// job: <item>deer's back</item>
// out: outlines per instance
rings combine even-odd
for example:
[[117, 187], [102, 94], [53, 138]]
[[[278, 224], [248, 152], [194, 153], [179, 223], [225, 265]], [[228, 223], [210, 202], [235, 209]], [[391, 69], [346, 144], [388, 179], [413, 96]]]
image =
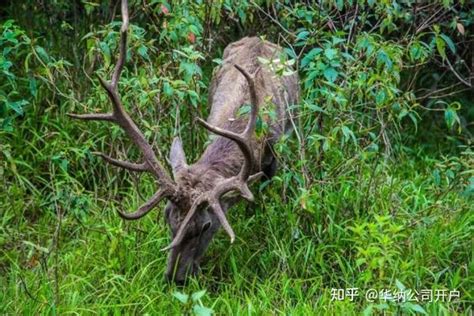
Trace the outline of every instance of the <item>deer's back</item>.
[[211, 107], [210, 114], [208, 118], [209, 123], [222, 127], [228, 126], [228, 121], [236, 117], [237, 112], [242, 104], [248, 104], [250, 99], [247, 83], [244, 77], [234, 68], [234, 64], [239, 65], [250, 73], [254, 73], [258, 67], [262, 67], [256, 78], [257, 94], [260, 104], [264, 104], [266, 100], [270, 100], [275, 105], [276, 121], [270, 123], [272, 136], [277, 138], [287, 129], [287, 106], [298, 102], [298, 78], [296, 73], [290, 76], [280, 77], [275, 74], [266, 66], [262, 66], [258, 61], [258, 57], [266, 59], [278, 59], [282, 51], [280, 47], [274, 44], [256, 37], [246, 37], [228, 45], [224, 52], [222, 65], [218, 68], [213, 77], [211, 84], [209, 96], [209, 103]]

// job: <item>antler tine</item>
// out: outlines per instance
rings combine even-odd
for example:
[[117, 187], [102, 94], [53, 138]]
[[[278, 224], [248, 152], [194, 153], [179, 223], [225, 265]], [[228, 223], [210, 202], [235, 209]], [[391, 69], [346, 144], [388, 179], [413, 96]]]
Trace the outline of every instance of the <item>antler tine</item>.
[[163, 190], [159, 190], [146, 202], [141, 206], [139, 208], [136, 212], [127, 214], [120, 211], [118, 211], [120, 217], [127, 220], [135, 220], [140, 218], [144, 216], [152, 210], [162, 199], [165, 195], [166, 192]]
[[235, 234], [231, 226], [227, 220], [226, 216], [222, 209], [221, 205], [218, 199], [213, 199], [210, 203], [210, 205], [222, 226], [229, 236], [230, 238], [230, 242], [233, 243], [235, 239]]
[[252, 76], [243, 68], [236, 64], [234, 67], [246, 78], [249, 88], [250, 99], [251, 107], [251, 111], [249, 120], [245, 129], [243, 133], [242, 133], [245, 138], [251, 137], [255, 130], [257, 116], [258, 114], [258, 102], [254, 79], [258, 73], [261, 69], [260, 66]]
[[128, 0], [122, 0], [121, 4], [122, 20], [122, 25], [120, 31], [120, 49], [119, 58], [115, 67], [111, 82], [113, 87], [117, 87], [119, 78], [125, 62], [127, 50], [127, 40], [129, 23]]
[[147, 171], [151, 172], [155, 177], [160, 186], [160, 190], [153, 195], [148, 201], [139, 208], [137, 212], [130, 214], [118, 213], [125, 219], [136, 219], [142, 217], [157, 205], [160, 200], [166, 197], [173, 197], [176, 193], [176, 186], [158, 160], [156, 155], [153, 149], [135, 123], [126, 111], [122, 103], [118, 89], [118, 83], [126, 60], [127, 48], [127, 36], [129, 25], [128, 0], [122, 0], [121, 4], [122, 20], [122, 24], [120, 34], [119, 53], [110, 83], [98, 76], [99, 81], [102, 87], [106, 90], [113, 107], [112, 113], [82, 114], [68, 114], [71, 118], [86, 120], [94, 120], [114, 122], [120, 126], [140, 150], [144, 158], [144, 162], [140, 164], [117, 160], [102, 153], [97, 153], [107, 162], [119, 167], [138, 172]]
[[114, 122], [115, 118], [113, 114], [111, 113], [107, 113], [87, 114], [79, 114], [67, 113], [66, 115], [72, 118], [83, 120], [90, 120], [107, 121]]
[[206, 196], [202, 195], [200, 195], [193, 203], [190, 209], [181, 223], [177, 233], [170, 244], [166, 247], [162, 249], [162, 251], [166, 251], [175, 247], [180, 244], [184, 236], [185, 231], [190, 220], [191, 220], [195, 213], [197, 209], [202, 203], [206, 201]]
[[92, 153], [99, 156], [107, 162], [115, 166], [137, 172], [142, 172], [149, 171], [149, 168], [146, 163], [137, 164], [126, 161], [122, 161], [117, 159], [115, 159], [101, 152], [94, 152]]

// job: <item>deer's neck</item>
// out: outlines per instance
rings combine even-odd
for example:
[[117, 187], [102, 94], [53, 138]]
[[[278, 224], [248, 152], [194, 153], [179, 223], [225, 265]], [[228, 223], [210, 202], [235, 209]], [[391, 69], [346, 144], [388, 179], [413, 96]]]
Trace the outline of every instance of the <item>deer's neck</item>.
[[242, 153], [236, 144], [236, 143], [231, 140], [221, 137], [217, 137], [211, 144], [209, 144], [201, 157], [196, 164], [201, 166], [211, 172], [215, 172], [219, 176], [227, 178], [238, 174], [243, 164], [243, 157]]

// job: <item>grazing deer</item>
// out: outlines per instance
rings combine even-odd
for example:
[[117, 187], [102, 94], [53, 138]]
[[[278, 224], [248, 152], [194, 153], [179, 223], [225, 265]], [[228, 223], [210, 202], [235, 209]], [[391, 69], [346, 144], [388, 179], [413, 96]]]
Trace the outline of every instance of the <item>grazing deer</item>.
[[[200, 260], [208, 245], [221, 225], [233, 241], [236, 236], [226, 218], [227, 209], [237, 202], [240, 196], [249, 201], [253, 201], [254, 197], [247, 185], [265, 175], [270, 178], [275, 171], [276, 163], [270, 147], [284, 133], [287, 126], [287, 104], [296, 104], [298, 97], [298, 79], [296, 74], [278, 78], [272, 70], [261, 68], [256, 57], [269, 59], [281, 53], [278, 46], [257, 38], [244, 38], [229, 45], [224, 52], [223, 62], [215, 74], [210, 87], [209, 100], [211, 111], [207, 122], [198, 118], [199, 123], [211, 132], [218, 135], [207, 147], [199, 160], [192, 165], [187, 164], [181, 142], [179, 138], [174, 138], [170, 152], [170, 158], [173, 180], [158, 159], [152, 147], [126, 111], [122, 103], [118, 90], [118, 83], [125, 61], [129, 20], [127, 0], [122, 0], [122, 16], [123, 22], [120, 33], [120, 51], [110, 83], [100, 78], [98, 79], [110, 98], [113, 108], [112, 113], [100, 114], [68, 114], [73, 118], [85, 120], [96, 120], [117, 123], [141, 151], [143, 158], [143, 163], [135, 163], [114, 159], [102, 153], [98, 153], [105, 161], [119, 167], [138, 172], [149, 172], [154, 176], [159, 187], [158, 191], [134, 213], [118, 213], [123, 218], [129, 220], [139, 219], [154, 209], [163, 198], [169, 200], [165, 210], [166, 221], [170, 225], [172, 233], [172, 243], [164, 250], [170, 250], [166, 277], [178, 283], [183, 283], [187, 275], [197, 273]], [[276, 117], [273, 121], [268, 117], [263, 118], [269, 127], [266, 137], [257, 137], [255, 133], [259, 104], [266, 102], [274, 104]], [[251, 103], [249, 116], [237, 115], [241, 105]], [[238, 196], [228, 194], [238, 192]]]

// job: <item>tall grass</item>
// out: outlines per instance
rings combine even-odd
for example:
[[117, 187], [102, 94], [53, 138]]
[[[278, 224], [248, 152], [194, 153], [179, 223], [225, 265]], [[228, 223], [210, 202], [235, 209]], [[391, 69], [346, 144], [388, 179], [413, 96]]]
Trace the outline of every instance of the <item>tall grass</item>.
[[[193, 124], [196, 116], [207, 117], [207, 86], [226, 43], [265, 27], [268, 37], [286, 47], [289, 61], [294, 58], [301, 77], [302, 103], [291, 109], [296, 129], [275, 146], [280, 168], [273, 180], [254, 185], [255, 204], [240, 203], [228, 213], [238, 239], [231, 247], [223, 232], [218, 233], [205, 256], [201, 273], [181, 289], [164, 281], [166, 253], [158, 251], [170, 242], [161, 204], [153, 214], [135, 222], [123, 222], [115, 213], [137, 208], [156, 189], [152, 178], [138, 177], [106, 165], [90, 153], [97, 150], [132, 159], [139, 156], [119, 128], [68, 120], [66, 112], [105, 111], [109, 105], [92, 72], [106, 73], [111, 71], [119, 24], [111, 21], [109, 6], [61, 1], [44, 7], [38, 1], [4, 9], [17, 22], [21, 44], [16, 55], [3, 55], [12, 62], [10, 82], [19, 95], [8, 95], [11, 100], [25, 99], [21, 113], [10, 107], [1, 114], [11, 122], [11, 129], [0, 130], [0, 283], [0, 314], [204, 314], [210, 310], [219, 315], [297, 315], [420, 314], [441, 315], [472, 314], [474, 280], [472, 243], [473, 211], [472, 93], [459, 88], [450, 74], [434, 80], [429, 74], [438, 72], [438, 60], [452, 55], [449, 22], [418, 36], [393, 6], [382, 3], [362, 8], [279, 3], [234, 3], [229, 7], [220, 2], [212, 8], [183, 0], [181, 5], [132, 3], [133, 12], [130, 57], [120, 87], [129, 109], [165, 161], [173, 133], [183, 136], [187, 156], [196, 159], [205, 147], [208, 135]], [[459, 290], [460, 298], [423, 302], [398, 302], [380, 299], [370, 302], [364, 295], [369, 290]], [[357, 288], [360, 294], [354, 299], [334, 300], [333, 290]], [[360, 15], [360, 28], [342, 25], [341, 12]], [[64, 12], [70, 13], [60, 28], [39, 32], [38, 25], [60, 20]], [[388, 31], [390, 21], [398, 23], [407, 34], [397, 39], [397, 30]], [[468, 8], [459, 8], [461, 22], [470, 25]], [[3, 22], [1, 45], [18, 45], [8, 41]], [[433, 85], [447, 87], [454, 84], [449, 91], [432, 89]], [[454, 46], [461, 59], [462, 41]], [[425, 98], [427, 88], [436, 99]], [[27, 19], [30, 10], [38, 21]], [[446, 9], [439, 3], [430, 10]], [[381, 19], [382, 24], [370, 25], [371, 21]], [[1, 85], [1, 92], [14, 88]], [[189, 32], [197, 35], [193, 44]], [[210, 49], [208, 39], [216, 40]]]

